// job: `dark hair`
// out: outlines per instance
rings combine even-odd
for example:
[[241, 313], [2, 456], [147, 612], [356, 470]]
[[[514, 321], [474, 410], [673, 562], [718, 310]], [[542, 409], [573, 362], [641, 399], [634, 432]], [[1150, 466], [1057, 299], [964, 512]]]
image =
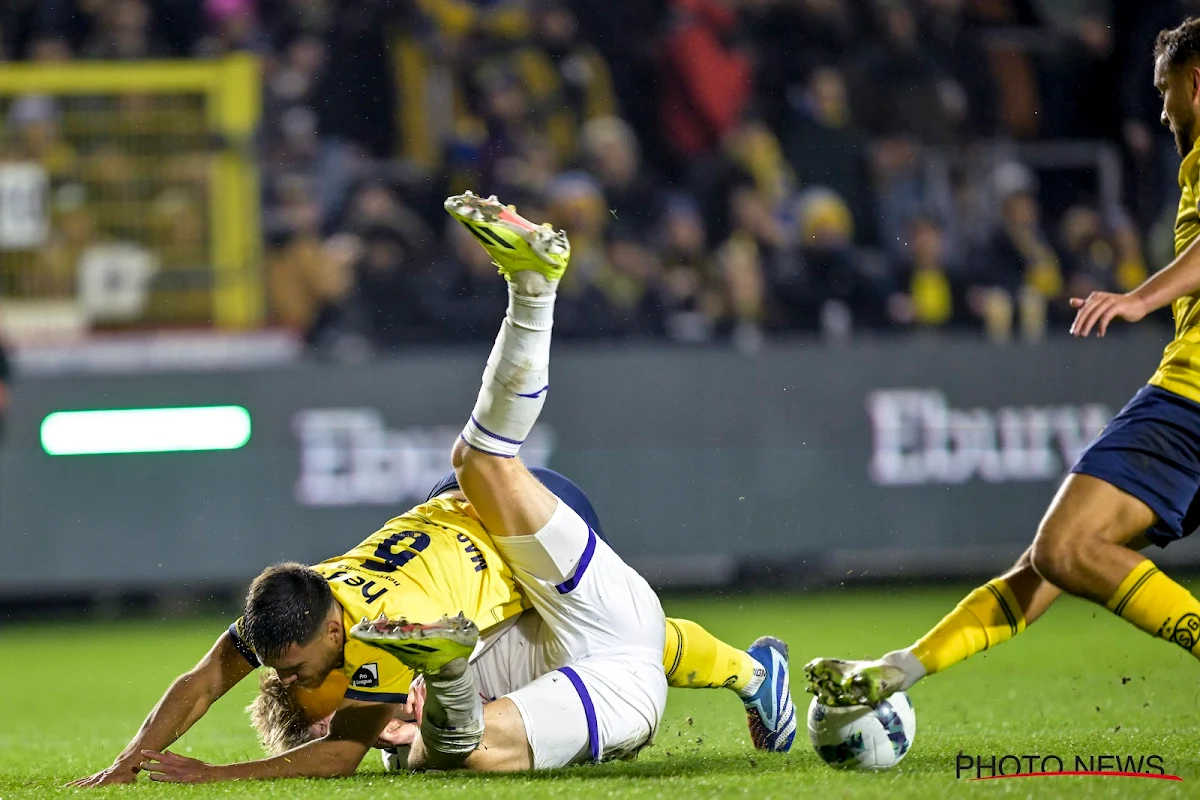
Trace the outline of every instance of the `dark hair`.
[[1190, 17], [1175, 28], [1160, 31], [1155, 41], [1154, 52], [1155, 59], [1165, 56], [1167, 67], [1172, 68], [1181, 66], [1200, 58], [1200, 18]]
[[260, 658], [269, 659], [277, 658], [292, 644], [307, 644], [316, 636], [329, 611], [333, 598], [331, 590], [324, 577], [309, 567], [293, 562], [272, 565], [254, 579], [249, 589], [244, 610], [243, 627], [245, 640]]

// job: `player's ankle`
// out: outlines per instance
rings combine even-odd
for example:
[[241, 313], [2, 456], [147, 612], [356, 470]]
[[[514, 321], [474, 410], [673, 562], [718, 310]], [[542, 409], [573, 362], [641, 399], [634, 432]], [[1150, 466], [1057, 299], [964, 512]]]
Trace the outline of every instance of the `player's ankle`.
[[455, 681], [462, 677], [469, 667], [468, 659], [460, 657], [450, 661], [439, 669], [437, 673], [426, 677], [426, 681], [441, 682], [446, 682]]
[[752, 675], [746, 684], [740, 688], [734, 689], [735, 693], [743, 700], [749, 700], [753, 698], [766, 681], [767, 673], [767, 669], [755, 660]]
[[541, 297], [555, 294], [559, 282], [548, 278], [539, 272], [532, 270], [522, 270], [511, 274], [511, 283], [516, 294], [528, 297]]
[[911, 649], [903, 649], [890, 652], [881, 658], [880, 662], [899, 669], [905, 676], [901, 691], [906, 691], [913, 685], [927, 675], [927, 670]]

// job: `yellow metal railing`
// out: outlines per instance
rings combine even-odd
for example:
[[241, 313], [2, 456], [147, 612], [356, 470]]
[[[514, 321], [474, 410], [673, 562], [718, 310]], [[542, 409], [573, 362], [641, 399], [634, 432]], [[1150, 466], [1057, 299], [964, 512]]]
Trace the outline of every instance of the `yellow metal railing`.
[[[0, 291], [9, 298], [59, 300], [85, 294], [81, 271], [95, 271], [105, 258], [127, 264], [142, 259], [154, 275], [139, 300], [109, 302], [108, 316], [126, 324], [250, 328], [262, 324], [264, 316], [259, 182], [253, 144], [261, 107], [260, 67], [252, 56], [241, 54], [205, 61], [114, 63], [0, 64]], [[16, 212], [22, 186], [30, 187], [29, 222], [24, 228], [16, 216], [5, 239], [5, 202]]]

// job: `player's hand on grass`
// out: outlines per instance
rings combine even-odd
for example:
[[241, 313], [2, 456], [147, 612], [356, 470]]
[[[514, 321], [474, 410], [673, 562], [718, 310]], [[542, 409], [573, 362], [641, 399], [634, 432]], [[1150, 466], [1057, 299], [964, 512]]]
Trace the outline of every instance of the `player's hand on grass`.
[[189, 783], [198, 783], [214, 780], [211, 766], [199, 760], [168, 752], [161, 753], [145, 750], [142, 751], [143, 761], [140, 767], [148, 773], [151, 780], [166, 782]]
[[139, 762], [130, 763], [122, 761], [118, 761], [106, 769], [89, 776], [82, 778], [67, 784], [66, 787], [87, 788], [115, 785], [129, 784], [134, 782], [139, 771]]
[[1104, 336], [1110, 323], [1117, 318], [1130, 323], [1136, 323], [1145, 317], [1148, 312], [1148, 308], [1143, 300], [1131, 293], [1114, 293], [1097, 291], [1091, 293], [1085, 298], [1072, 297], [1069, 304], [1078, 311], [1070, 330], [1071, 334], [1078, 337], [1085, 338], [1095, 329], [1099, 337]]

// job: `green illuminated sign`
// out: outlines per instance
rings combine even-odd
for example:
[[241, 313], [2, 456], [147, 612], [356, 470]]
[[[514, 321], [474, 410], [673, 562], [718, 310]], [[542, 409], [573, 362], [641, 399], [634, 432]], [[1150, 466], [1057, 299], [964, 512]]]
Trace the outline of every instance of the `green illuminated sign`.
[[40, 426], [41, 446], [49, 456], [232, 450], [242, 448], [251, 437], [251, 416], [245, 408], [238, 406], [210, 406], [205, 407], [153, 408], [108, 410], [59, 411], [47, 415]]

